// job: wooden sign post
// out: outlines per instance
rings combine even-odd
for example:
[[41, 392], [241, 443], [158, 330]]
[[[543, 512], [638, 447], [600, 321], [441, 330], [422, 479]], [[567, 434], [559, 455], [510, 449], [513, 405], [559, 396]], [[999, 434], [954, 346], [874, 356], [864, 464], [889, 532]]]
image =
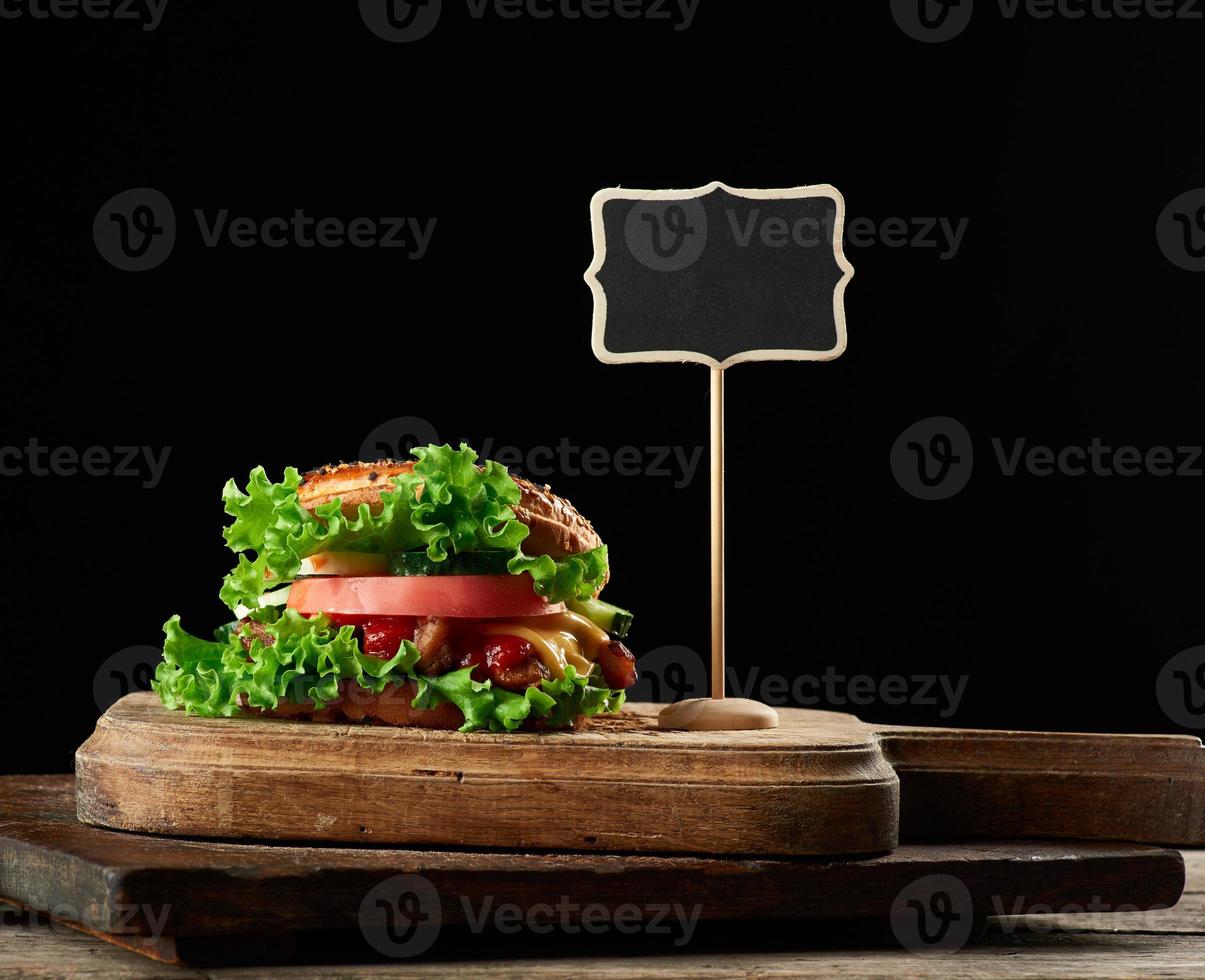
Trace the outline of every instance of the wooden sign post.
[[594, 296], [593, 351], [602, 362], [613, 363], [673, 361], [707, 364], [711, 378], [711, 699], [690, 699], [665, 708], [658, 721], [662, 728], [741, 730], [778, 727], [778, 715], [771, 707], [746, 699], [725, 699], [724, 496], [724, 370], [741, 361], [790, 360], [830, 360], [841, 355], [846, 345], [844, 290], [854, 271], [843, 254], [844, 200], [832, 185], [750, 190], [714, 183], [688, 190], [603, 189], [594, 195], [591, 206], [594, 258], [585, 276]]

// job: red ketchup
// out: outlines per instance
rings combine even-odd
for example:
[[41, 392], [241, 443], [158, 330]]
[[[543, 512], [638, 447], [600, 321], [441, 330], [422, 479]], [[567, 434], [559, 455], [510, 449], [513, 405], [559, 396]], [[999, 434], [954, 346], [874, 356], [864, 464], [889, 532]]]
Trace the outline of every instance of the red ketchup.
[[473, 638], [461, 662], [462, 667], [473, 666], [472, 678], [480, 683], [488, 679], [496, 681], [502, 672], [521, 667], [536, 654], [530, 642], [515, 636], [496, 635]]
[[360, 643], [362, 652], [367, 656], [388, 660], [397, 654], [403, 640], [413, 641], [417, 622], [416, 616], [404, 616], [328, 615], [331, 622], [335, 627], [350, 625], [358, 627], [362, 632]]

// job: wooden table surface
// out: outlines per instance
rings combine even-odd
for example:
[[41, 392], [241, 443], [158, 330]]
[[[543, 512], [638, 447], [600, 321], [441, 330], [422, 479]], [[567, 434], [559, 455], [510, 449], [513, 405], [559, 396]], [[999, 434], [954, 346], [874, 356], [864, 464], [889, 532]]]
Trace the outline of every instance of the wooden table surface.
[[543, 937], [527, 935], [516, 937], [516, 958], [501, 959], [467, 950], [461, 960], [264, 968], [188, 970], [165, 966], [47, 920], [32, 921], [17, 909], [0, 906], [0, 977], [249, 977], [337, 978], [366, 976], [451, 977], [553, 977], [574, 975], [607, 978], [694, 976], [715, 978], [808, 975], [891, 977], [924, 976], [1017, 977], [1205, 977], [1205, 851], [1187, 851], [1188, 886], [1178, 907], [1165, 911], [992, 919], [982, 937], [955, 955], [913, 954], [826, 929], [812, 932], [796, 929], [767, 951], [760, 936], [752, 942], [746, 930], [736, 926], [717, 943], [713, 934], [706, 950], [657, 951], [606, 956], [607, 944], [593, 941], [578, 955], [567, 955], [561, 943], [554, 958], [535, 958]]

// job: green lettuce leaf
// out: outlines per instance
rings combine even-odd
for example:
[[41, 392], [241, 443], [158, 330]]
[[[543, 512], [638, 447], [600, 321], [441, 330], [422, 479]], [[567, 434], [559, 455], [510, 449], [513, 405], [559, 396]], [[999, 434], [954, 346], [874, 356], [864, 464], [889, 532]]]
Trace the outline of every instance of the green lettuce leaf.
[[[261, 466], [251, 472], [245, 492], [230, 480], [223, 491], [224, 510], [234, 520], [223, 532], [227, 544], [239, 557], [237, 567], [224, 578], [220, 596], [231, 610], [241, 604], [254, 609], [265, 590], [287, 583], [296, 576], [302, 559], [321, 552], [343, 550], [383, 553], [423, 548], [431, 561], [444, 561], [449, 553], [489, 549], [513, 552], [507, 568], [513, 574], [530, 573], [537, 593], [554, 602], [590, 597], [601, 588], [607, 573], [606, 546], [562, 559], [524, 555], [521, 546], [530, 531], [516, 519], [512, 506], [520, 501], [520, 490], [503, 466], [492, 460], [477, 466], [477, 454], [463, 443], [458, 450], [436, 445], [414, 448], [415, 470], [392, 478], [393, 490], [382, 491], [380, 511], [374, 514], [362, 503], [353, 519], [344, 515], [338, 500], [319, 506], [312, 515], [297, 501], [300, 476], [296, 468], [286, 468], [282, 482], [272, 483]], [[243, 554], [254, 551], [254, 560]]]
[[377, 694], [393, 679], [407, 674], [420, 657], [417, 648], [407, 642], [388, 662], [362, 654], [351, 626], [334, 629], [325, 616], [307, 618], [292, 610], [257, 610], [254, 618], [275, 641], [270, 646], [255, 638], [249, 652], [243, 648], [239, 632], [249, 636], [246, 625], [230, 632], [224, 641], [199, 639], [183, 630], [176, 615], [165, 624], [164, 660], [158, 665], [152, 686], [166, 706], [206, 716], [229, 716], [239, 711], [239, 695], [245, 695], [250, 707], [274, 708], [281, 698], [299, 703], [313, 701], [319, 709], [338, 696], [339, 680], [352, 680]]
[[490, 682], [473, 681], [469, 667], [434, 678], [413, 673], [420, 653], [411, 641], [402, 641], [397, 654], [387, 661], [362, 654], [352, 626], [335, 628], [325, 616], [305, 617], [292, 610], [263, 609], [254, 611], [252, 618], [274, 641], [269, 646], [256, 636], [246, 650], [239, 635], [254, 636], [247, 624], [241, 624], [222, 640], [203, 640], [183, 631], [176, 615], [165, 624], [164, 660], [157, 667], [152, 687], [167, 707], [207, 717], [231, 716], [241, 711], [240, 695], [251, 708], [275, 709], [281, 701], [314, 705], [318, 711], [341, 697], [340, 682], [348, 680], [377, 695], [389, 684], [416, 683], [414, 706], [428, 709], [449, 701], [466, 716], [461, 731], [489, 730], [494, 732], [515, 731], [529, 718], [540, 719], [550, 726], [565, 727], [578, 716], [618, 711], [624, 702], [624, 692], [592, 686], [590, 677], [579, 675], [570, 665], [563, 680], [545, 680], [522, 695], [491, 686]]
[[553, 603], [575, 598], [589, 600], [601, 586], [606, 577], [608, 565], [607, 545], [602, 545], [593, 550], [561, 559], [554, 559], [546, 555], [531, 557], [520, 553], [509, 561], [507, 567], [511, 574], [530, 573], [533, 579], [535, 591]]
[[566, 727], [578, 716], [618, 712], [625, 700], [624, 692], [590, 685], [591, 677], [580, 674], [569, 664], [564, 680], [547, 679], [520, 694], [475, 681], [471, 678], [472, 668], [466, 668], [436, 677], [418, 676], [414, 705], [428, 709], [449, 700], [459, 708], [467, 719], [460, 731], [470, 731], [485, 727], [494, 732], [513, 731], [529, 718], [538, 718], [551, 727]]

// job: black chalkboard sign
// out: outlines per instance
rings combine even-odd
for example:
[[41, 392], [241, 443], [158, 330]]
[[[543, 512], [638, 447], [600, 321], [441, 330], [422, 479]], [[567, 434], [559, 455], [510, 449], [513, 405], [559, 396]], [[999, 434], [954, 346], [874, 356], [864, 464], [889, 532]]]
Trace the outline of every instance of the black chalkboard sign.
[[844, 290], [854, 271], [843, 254], [844, 200], [831, 185], [762, 190], [735, 189], [715, 181], [704, 187], [686, 190], [632, 190], [612, 187], [598, 192], [591, 201], [595, 259], [585, 276], [595, 296], [593, 349], [603, 362], [692, 361], [720, 368], [746, 360], [827, 360], [839, 356], [846, 346]]
[[585, 277], [594, 295], [593, 351], [603, 362], [683, 361], [707, 364], [710, 375], [711, 590], [711, 699], [690, 699], [667, 706], [659, 715], [660, 728], [733, 731], [778, 727], [778, 715], [771, 707], [745, 698], [725, 698], [724, 465], [724, 373], [732, 363], [763, 360], [830, 360], [842, 354], [846, 345], [844, 290], [854, 271], [843, 255], [844, 200], [834, 186], [821, 185], [783, 189], [741, 190], [717, 182], [690, 190], [649, 190], [603, 189], [593, 197], [591, 209], [595, 257]]

